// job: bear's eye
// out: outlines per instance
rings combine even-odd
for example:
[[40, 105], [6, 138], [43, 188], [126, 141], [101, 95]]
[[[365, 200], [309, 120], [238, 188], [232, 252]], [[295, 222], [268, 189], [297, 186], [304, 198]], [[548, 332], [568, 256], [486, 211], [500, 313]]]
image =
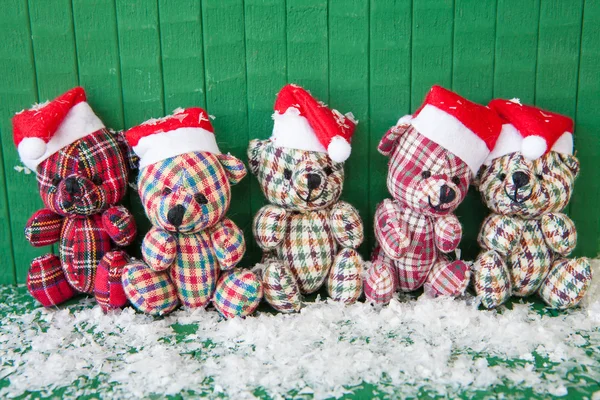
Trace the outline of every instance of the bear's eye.
[[292, 171], [289, 169], [287, 167], [284, 171], [284, 178], [289, 180], [290, 178], [291, 180], [292, 175]]
[[202, 194], [199, 193], [195, 195], [194, 198], [196, 202], [202, 205], [207, 204], [208, 202], [207, 198]]
[[498, 178], [500, 181], [504, 181], [506, 178], [506, 174], [504, 173], [500, 173], [499, 175], [498, 173]]
[[423, 179], [427, 179], [427, 178], [431, 177], [431, 172], [429, 171], [423, 171], [421, 175]]
[[333, 173], [333, 170], [331, 166], [327, 166], [322, 170], [326, 173], [325, 174], [329, 176], [330, 175]]
[[538, 179], [539, 180], [543, 180], [543, 175], [541, 174], [536, 174], [536, 176]]
[[102, 178], [100, 176], [96, 175], [92, 178], [92, 182], [96, 185], [98, 186], [102, 184], [103, 182]]
[[62, 179], [61, 178], [57, 173], [57, 176], [56, 174], [52, 180], [52, 185], [57, 186], [59, 185]]
[[458, 186], [461, 183], [460, 178], [455, 176], [451, 179], [454, 184]]
[[171, 193], [172, 193], [172, 191], [169, 187], [165, 187], [164, 189], [163, 187], [162, 194], [166, 196], [167, 195]]

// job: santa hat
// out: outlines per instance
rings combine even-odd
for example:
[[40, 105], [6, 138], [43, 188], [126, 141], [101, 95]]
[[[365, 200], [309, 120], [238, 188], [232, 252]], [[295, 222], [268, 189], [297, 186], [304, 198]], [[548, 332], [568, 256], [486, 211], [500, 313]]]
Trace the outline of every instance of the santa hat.
[[568, 117], [531, 106], [520, 104], [519, 99], [508, 100], [496, 99], [489, 102], [489, 107], [497, 113], [504, 121], [501, 134], [494, 149], [488, 158], [487, 162], [498, 157], [515, 152], [520, 152], [527, 158], [533, 160], [538, 158], [550, 150], [568, 154], [573, 154], [573, 121]]
[[343, 114], [334, 109], [330, 109], [324, 104], [316, 99], [306, 90], [296, 84], [288, 84], [282, 88], [277, 97], [274, 107], [274, 126], [271, 139], [276, 146], [311, 151], [327, 153], [334, 162], [344, 162], [349, 156], [351, 152], [351, 139], [357, 122], [351, 113]]
[[13, 138], [22, 162], [29, 168], [33, 170], [42, 162], [61, 149], [90, 134], [104, 128], [104, 124], [95, 114], [86, 101], [86, 97], [84, 89], [80, 87], [75, 87], [51, 101], [36, 105], [29, 109], [18, 113], [12, 118], [13, 128]]
[[431, 88], [420, 108], [411, 116], [406, 116], [400, 119], [399, 124], [410, 124], [420, 133], [434, 142], [445, 148], [465, 162], [475, 175], [493, 148], [501, 130], [502, 123], [499, 117], [488, 108], [470, 101], [453, 92], [436, 85]]
[[202, 108], [194, 107], [195, 108], [179, 109], [175, 110], [173, 114], [159, 119], [151, 119], [139, 125], [128, 130], [125, 135], [128, 142], [140, 159], [139, 167], [142, 168], [153, 163], [182, 154], [192, 152], [207, 152], [220, 154], [209, 115]]

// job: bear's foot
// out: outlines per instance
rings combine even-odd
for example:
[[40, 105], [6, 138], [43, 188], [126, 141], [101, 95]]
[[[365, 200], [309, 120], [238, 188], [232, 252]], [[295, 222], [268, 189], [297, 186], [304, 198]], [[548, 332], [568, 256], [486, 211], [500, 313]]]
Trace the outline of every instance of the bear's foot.
[[217, 283], [212, 302], [221, 315], [228, 319], [236, 317], [245, 317], [252, 314], [255, 311], [263, 297], [263, 288], [260, 279], [251, 271], [247, 269], [237, 269], [230, 271], [225, 271]]
[[511, 295], [511, 285], [509, 273], [504, 262], [500, 256], [496, 251], [491, 250], [480, 254], [477, 258], [473, 265], [474, 284], [477, 295], [480, 297], [482, 305], [487, 308], [492, 308], [497, 307], [504, 303]]
[[576, 306], [581, 300], [587, 291], [591, 282], [592, 276], [590, 261], [586, 258], [578, 258], [576, 259], [559, 259], [554, 262], [548, 275], [542, 284], [538, 292], [540, 296], [550, 307], [558, 309], [565, 309]]
[[130, 260], [129, 256], [122, 250], [115, 250], [105, 254], [99, 264], [96, 272], [94, 292], [96, 300], [104, 312], [125, 306], [127, 302], [127, 298], [124, 291], [122, 283], [122, 276], [123, 268]]
[[51, 254], [47, 254], [33, 259], [27, 277], [27, 286], [31, 295], [45, 307], [55, 306], [68, 300], [74, 296], [77, 292], [68, 282], [63, 271], [60, 260], [56, 255]]
[[148, 314], [158, 316], [167, 314], [175, 309], [179, 304], [176, 287], [171, 281], [167, 272], [158, 272], [154, 271], [141, 261], [136, 260], [124, 266], [122, 274], [122, 282], [124, 291], [127, 298], [136, 309]]
[[455, 297], [460, 296], [464, 293], [469, 283], [471, 274], [470, 265], [463, 261], [459, 260], [451, 262], [444, 257], [436, 262], [430, 272], [424, 285], [425, 292], [434, 297], [441, 296], [451, 296]]
[[329, 295], [333, 300], [342, 302], [349, 304], [356, 302], [362, 293], [363, 287], [362, 267], [363, 263], [362, 259], [356, 250], [351, 248], [343, 248], [336, 256], [329, 272], [327, 283], [327, 288]]
[[299, 311], [302, 306], [302, 299], [299, 287], [290, 269], [279, 260], [269, 260], [265, 268], [262, 273], [262, 278], [265, 300], [275, 309], [281, 312], [288, 313]]

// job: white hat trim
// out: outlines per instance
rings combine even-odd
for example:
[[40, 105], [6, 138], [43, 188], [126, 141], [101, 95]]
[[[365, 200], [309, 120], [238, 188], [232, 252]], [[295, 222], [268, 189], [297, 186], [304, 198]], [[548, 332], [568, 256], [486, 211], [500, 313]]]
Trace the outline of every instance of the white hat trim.
[[489, 153], [489, 150], [485, 142], [462, 123], [458, 119], [444, 111], [427, 103], [421, 110], [417, 116], [413, 118], [410, 122], [414, 128], [424, 136], [445, 148], [465, 162], [475, 175]]
[[140, 158], [139, 169], [163, 160], [183, 154], [193, 152], [207, 152], [216, 154], [220, 154], [214, 133], [201, 128], [196, 128], [187, 127], [165, 132], [158, 132], [141, 138], [136, 146], [133, 146], [133, 150]]
[[306, 118], [300, 115], [300, 111], [294, 107], [290, 107], [282, 114], [275, 112], [272, 116], [274, 123], [273, 132], [271, 138], [273, 144], [277, 147], [291, 148], [301, 150], [320, 152], [327, 153], [327, 151], [319, 141], [314, 131]]
[[574, 145], [573, 140], [573, 136], [571, 132], [564, 132], [554, 144], [551, 150], [565, 154], [573, 154]]
[[26, 145], [28, 141], [24, 139], [19, 144], [18, 149], [21, 160], [25, 166], [34, 171], [40, 163], [49, 158], [49, 157], [63, 148], [88, 135], [104, 128], [104, 124], [95, 114], [87, 102], [80, 102], [71, 108], [60, 125], [46, 145], [45, 152], [39, 157], [35, 159], [27, 158], [23, 157], [24, 152], [21, 144]]
[[521, 151], [521, 146], [523, 139], [518, 130], [511, 124], [503, 124], [501, 132], [492, 151], [486, 159], [484, 163], [485, 165], [489, 165], [493, 159], [515, 152]]

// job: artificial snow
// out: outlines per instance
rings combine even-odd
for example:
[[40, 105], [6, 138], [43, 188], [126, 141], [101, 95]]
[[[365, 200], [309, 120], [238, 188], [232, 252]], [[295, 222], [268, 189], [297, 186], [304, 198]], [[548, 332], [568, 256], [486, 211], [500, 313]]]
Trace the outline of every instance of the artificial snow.
[[[253, 398], [258, 392], [274, 397], [306, 395], [316, 398], [337, 397], [364, 383], [373, 383], [382, 393], [397, 396], [415, 396], [422, 391], [450, 396], [463, 391], [490, 390], [498, 384], [531, 389], [538, 394], [562, 396], [583, 377], [600, 380], [599, 355], [586, 349], [597, 349], [600, 344], [600, 298], [587, 299], [584, 307], [553, 316], [533, 310], [530, 304], [514, 303], [512, 309], [481, 311], [475, 298], [454, 299], [421, 297], [415, 301], [396, 297], [387, 307], [378, 308], [363, 303], [347, 306], [325, 300], [307, 304], [300, 313], [291, 315], [262, 313], [246, 319], [222, 320], [215, 311], [180, 310], [161, 320], [137, 313], [131, 307], [105, 316], [89, 299], [67, 309], [12, 309], [0, 322], [0, 379], [5, 378], [11, 383], [0, 389], [0, 397], [14, 397], [34, 390], [50, 396], [56, 388], [64, 388], [67, 397], [98, 393], [121, 398], [148, 396], [152, 394], [224, 394], [232, 398]], [[6, 288], [0, 290], [4, 305], [14, 301]], [[98, 384], [93, 389], [85, 386], [90, 380]]]

